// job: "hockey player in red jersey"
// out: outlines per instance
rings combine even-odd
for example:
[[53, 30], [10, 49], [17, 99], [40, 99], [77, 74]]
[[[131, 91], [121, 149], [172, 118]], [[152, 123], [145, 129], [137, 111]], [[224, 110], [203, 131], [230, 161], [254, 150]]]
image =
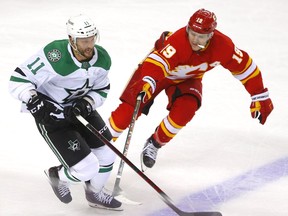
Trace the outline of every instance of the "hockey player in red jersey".
[[240, 81], [250, 95], [252, 100], [250, 108], [252, 117], [258, 119], [261, 124], [265, 124], [267, 118], [273, 109], [273, 105], [268, 93], [268, 89], [264, 87], [260, 70], [248, 53], [236, 47], [230, 38], [216, 29], [217, 24], [216, 17], [214, 13], [204, 9], [200, 9], [193, 14], [189, 20], [188, 24], [173, 33], [167, 32], [162, 33], [161, 37], [156, 41], [154, 50], [147, 56], [134, 73], [120, 98], [122, 103], [111, 114], [108, 125], [115, 141], [129, 125], [133, 112], [137, 96], [142, 95], [142, 102], [139, 110], [138, 117], [143, 113], [147, 115], [155, 97], [164, 89], [169, 101], [167, 108], [169, 113], [160, 123], [153, 134], [149, 137], [145, 144], [141, 157], [142, 162], [146, 167], [151, 168], [155, 163], [158, 149], [168, 143], [193, 117], [201, 105], [202, 95], [202, 79], [205, 73], [217, 66], [220, 65], [230, 71], [234, 77]]

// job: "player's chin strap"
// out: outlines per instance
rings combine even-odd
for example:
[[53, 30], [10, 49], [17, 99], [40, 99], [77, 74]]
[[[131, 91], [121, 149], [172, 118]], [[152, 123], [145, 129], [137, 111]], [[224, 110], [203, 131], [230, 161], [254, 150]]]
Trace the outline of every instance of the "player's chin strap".
[[169, 196], [163, 191], [149, 178], [140, 170], [126, 157], [111, 143], [96, 129], [87, 121], [76, 111], [77, 112], [74, 112], [77, 119], [90, 131], [105, 144], [127, 164], [141, 177], [160, 195], [162, 200], [176, 213], [181, 216], [221, 216], [223, 215], [219, 212], [185, 212], [181, 210], [174, 204]]
[[86, 56], [78, 50], [76, 43], [75, 41], [74, 43], [74, 39], [72, 44], [69, 39], [69, 43], [75, 53], [79, 55], [84, 58], [86, 58]]

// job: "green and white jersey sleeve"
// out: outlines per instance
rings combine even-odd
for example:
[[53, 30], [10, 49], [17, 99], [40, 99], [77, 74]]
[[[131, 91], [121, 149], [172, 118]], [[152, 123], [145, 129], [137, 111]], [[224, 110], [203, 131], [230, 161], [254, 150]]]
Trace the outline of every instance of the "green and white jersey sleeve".
[[28, 102], [30, 95], [29, 90], [34, 89], [46, 95], [62, 106], [66, 106], [76, 99], [88, 95], [93, 99], [95, 103], [93, 108], [95, 109], [103, 104], [106, 98], [110, 88], [110, 82], [108, 77], [108, 73], [111, 66], [111, 59], [109, 55], [103, 47], [96, 45], [94, 47], [95, 54], [89, 62], [80, 62], [74, 57], [70, 46], [67, 40], [56, 40], [47, 45], [37, 53], [15, 69], [10, 79], [9, 86], [10, 93], [16, 98], [24, 102]]

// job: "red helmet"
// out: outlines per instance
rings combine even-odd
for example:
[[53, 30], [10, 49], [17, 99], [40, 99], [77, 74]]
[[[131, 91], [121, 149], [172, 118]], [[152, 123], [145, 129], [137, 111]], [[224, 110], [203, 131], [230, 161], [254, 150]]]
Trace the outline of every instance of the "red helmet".
[[208, 34], [212, 32], [213, 32], [217, 25], [217, 19], [215, 14], [214, 13], [204, 9], [201, 9], [197, 11], [190, 17], [190, 19], [188, 23], [188, 27], [192, 30], [198, 33], [203, 34]]

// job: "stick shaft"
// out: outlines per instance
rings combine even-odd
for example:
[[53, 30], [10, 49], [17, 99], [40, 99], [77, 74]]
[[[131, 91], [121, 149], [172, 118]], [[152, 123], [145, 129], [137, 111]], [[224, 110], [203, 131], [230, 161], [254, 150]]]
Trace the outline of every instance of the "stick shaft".
[[84, 125], [96, 136], [105, 144], [116, 154], [127, 164], [140, 176], [152, 187], [154, 188], [161, 197], [164, 202], [179, 215], [181, 215], [183, 212], [174, 205], [169, 197], [149, 178], [140, 170], [126, 157], [109, 141], [103, 136], [88, 122], [80, 115], [76, 115], [77, 119]]
[[[123, 151], [123, 155], [126, 157], [127, 157], [128, 151], [130, 144], [134, 128], [141, 102], [141, 96], [138, 96], [137, 99], [135, 107], [133, 113], [132, 118], [130, 123], [128, 132], [125, 143]], [[113, 195], [116, 195], [116, 193], [119, 193], [120, 187], [119, 188], [121, 178], [122, 176], [123, 170], [125, 163], [123, 159], [121, 159], [118, 170], [115, 182], [113, 191]]]

